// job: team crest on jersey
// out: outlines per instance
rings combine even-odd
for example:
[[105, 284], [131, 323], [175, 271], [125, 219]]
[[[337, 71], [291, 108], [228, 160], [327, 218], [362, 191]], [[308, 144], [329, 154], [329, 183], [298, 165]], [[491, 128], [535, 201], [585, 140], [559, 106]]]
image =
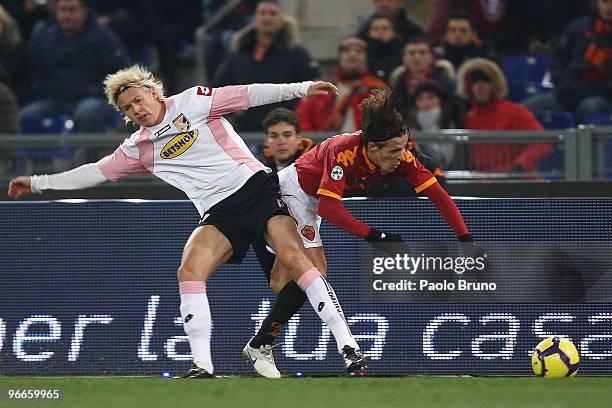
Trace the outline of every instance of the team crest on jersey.
[[343, 171], [342, 167], [338, 166], [335, 166], [331, 171], [330, 177], [334, 180], [336, 180], [337, 181], [342, 179], [343, 177]]
[[306, 225], [302, 228], [301, 233], [307, 240], [312, 241], [314, 240], [315, 236], [315, 231], [314, 227], [309, 225]]
[[194, 142], [198, 136], [198, 130], [194, 129], [193, 131], [181, 133], [172, 138], [162, 149], [159, 156], [163, 159], [171, 159], [179, 156], [189, 149]]
[[182, 132], [186, 132], [189, 130], [190, 124], [190, 123], [186, 116], [182, 113], [176, 117], [172, 122], [176, 127], [176, 128]]

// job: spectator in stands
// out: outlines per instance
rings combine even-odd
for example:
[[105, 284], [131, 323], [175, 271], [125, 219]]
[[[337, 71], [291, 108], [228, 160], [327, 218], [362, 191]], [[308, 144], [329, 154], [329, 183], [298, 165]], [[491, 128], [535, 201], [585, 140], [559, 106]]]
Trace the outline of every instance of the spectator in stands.
[[153, 28], [148, 31], [148, 40], [152, 42], [158, 52], [159, 58], [159, 69], [166, 90], [171, 93], [178, 93], [187, 85], [179, 83], [177, 72], [177, 65], [182, 60], [193, 58], [193, 47], [190, 51], [190, 44], [193, 44], [195, 30], [201, 22], [202, 10], [202, 0], [174, 0], [170, 1], [155, 1], [153, 9]]
[[[472, 103], [472, 109], [466, 114], [465, 125], [466, 129], [483, 130], [543, 130], [543, 128], [531, 112], [521, 105], [507, 100], [508, 89], [506, 80], [503, 73], [497, 64], [484, 58], [475, 58], [465, 63], [461, 68], [458, 74], [458, 88], [461, 95], [470, 99]], [[551, 144], [535, 143], [523, 144], [513, 143], [511, 144], [475, 144], [471, 146], [470, 154], [472, 170], [496, 172], [519, 171], [537, 171], [538, 161], [551, 152], [552, 148]]]
[[376, 14], [371, 18], [366, 37], [368, 65], [369, 72], [387, 82], [389, 76], [392, 70], [401, 65], [403, 42], [397, 34], [393, 25], [393, 21], [390, 17], [380, 14]]
[[[212, 26], [206, 34], [204, 47], [206, 70], [206, 77], [212, 79], [216, 72], [219, 66], [224, 60], [228, 52], [232, 36], [239, 30], [252, 21], [255, 10], [258, 0], [243, 0], [228, 13], [228, 14], [221, 18], [216, 25]], [[203, 0], [203, 23], [208, 24], [213, 16], [226, 4], [226, 0]]]
[[523, 52], [527, 50], [528, 35], [526, 11], [532, 0], [497, 0], [493, 1], [471, 0], [434, 0], [427, 28], [427, 38], [433, 46], [437, 46], [446, 32], [446, 22], [449, 15], [458, 10], [464, 10], [474, 17], [474, 27], [478, 27], [478, 32], [480, 39], [492, 45], [496, 52], [500, 54]]
[[99, 24], [110, 29], [119, 36], [129, 51], [132, 59], [137, 60], [141, 59], [143, 48], [148, 42], [147, 33], [153, 25], [153, 18], [155, 5], [149, 0], [87, 0], [90, 9], [96, 13]]
[[[246, 26], [235, 35], [233, 41], [233, 50], [219, 68], [213, 82], [215, 86], [220, 86], [253, 83], [287, 83], [311, 80], [319, 75], [318, 63], [312, 59], [304, 47], [297, 45], [297, 24], [288, 17], [283, 15], [279, 4], [274, 0], [261, 0], [257, 6], [253, 23]], [[235, 126], [237, 130], [257, 131], [261, 129], [261, 118], [276, 107], [295, 108], [297, 100], [283, 103], [266, 105], [250, 109], [243, 113], [235, 116]]]
[[262, 123], [265, 136], [264, 141], [265, 147], [260, 147], [258, 154], [263, 162], [275, 172], [279, 171], [293, 163], [299, 157], [310, 150], [313, 145], [313, 141], [308, 138], [303, 138], [301, 134], [301, 127], [299, 119], [293, 111], [283, 108], [276, 108], [265, 117]]
[[[425, 80], [418, 85], [411, 96], [409, 102], [406, 121], [409, 128], [428, 132], [436, 132], [442, 129], [454, 129], [463, 128], [465, 111], [463, 101], [454, 95], [449, 93], [434, 80]], [[430, 142], [426, 143], [419, 143], [419, 150], [431, 156], [440, 162], [443, 168], [452, 168], [458, 146], [451, 143], [437, 142]]]
[[90, 13], [84, 0], [57, 0], [56, 11], [57, 22], [44, 28], [33, 36], [28, 49], [28, 60], [34, 82], [34, 89], [40, 99], [25, 106], [21, 112], [22, 119], [37, 119], [45, 116], [61, 114], [74, 115], [75, 127], [78, 131], [87, 132], [103, 131], [117, 122], [118, 114], [105, 102], [102, 83], [106, 75], [130, 64], [130, 59], [123, 45], [117, 36], [109, 30], [99, 25], [94, 15]]
[[555, 85], [555, 93], [536, 95], [522, 102], [533, 111], [572, 111], [580, 123], [586, 116], [592, 113], [612, 112], [612, 0], [597, 0], [597, 10], [593, 15], [582, 17], [574, 21], [567, 29], [563, 35], [561, 40], [554, 50], [551, 68], [552, 80]]
[[25, 44], [29, 43], [32, 35], [36, 30], [40, 29], [52, 21], [53, 14], [54, 1], [40, 0], [10, 0], [8, 1], [2, 1], [2, 5], [15, 20], [19, 26], [23, 40]]
[[447, 21], [444, 39], [440, 47], [435, 49], [439, 59], [449, 60], [456, 71], [466, 61], [473, 58], [479, 57], [495, 59], [495, 55], [487, 49], [479, 37], [476, 22], [473, 16], [465, 11], [459, 10], [450, 14]]
[[423, 28], [414, 20], [409, 17], [405, 11], [405, 0], [372, 0], [374, 10], [362, 20], [357, 31], [356, 36], [365, 40], [367, 37], [368, 29], [370, 25], [370, 21], [374, 15], [380, 14], [388, 16], [392, 19], [400, 37], [405, 42], [411, 38], [424, 35]]
[[553, 44], [573, 20], [579, 16], [584, 16], [590, 13], [590, 2], [583, 0], [558, 0], [554, 1], [546, 0], [529, 0], [527, 10], [529, 51], [535, 53], [550, 53], [552, 49]]
[[23, 68], [23, 63], [20, 31], [16, 23], [3, 7], [0, 5], [0, 133], [18, 133], [18, 104], [15, 92], [18, 88], [18, 83], [16, 80], [20, 74], [18, 70]]
[[402, 65], [393, 71], [390, 77], [389, 83], [402, 97], [406, 103], [418, 84], [427, 79], [433, 79], [449, 92], [453, 92], [455, 88], [455, 83], [452, 78], [454, 75], [454, 68], [446, 61], [435, 61], [435, 57], [429, 45], [423, 37], [411, 39], [405, 46], [403, 56]]
[[303, 98], [295, 109], [304, 131], [329, 131], [352, 132], [362, 128], [360, 106], [361, 101], [370, 96], [373, 89], [385, 87], [385, 82], [369, 74], [367, 65], [366, 42], [353, 36], [342, 41], [339, 46], [339, 53], [337, 66], [333, 73], [334, 77], [331, 81], [340, 89], [340, 95], [334, 95], [330, 94]]

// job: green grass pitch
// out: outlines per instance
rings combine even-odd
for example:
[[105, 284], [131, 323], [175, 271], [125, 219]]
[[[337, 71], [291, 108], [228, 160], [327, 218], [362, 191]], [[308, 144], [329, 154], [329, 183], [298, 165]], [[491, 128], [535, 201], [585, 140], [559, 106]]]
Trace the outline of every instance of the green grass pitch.
[[[612, 407], [612, 379], [608, 377], [587, 377], [548, 379], [533, 377], [491, 378], [436, 377], [370, 378], [308, 378], [272, 380], [257, 378], [221, 378], [201, 380], [180, 380], [146, 377], [0, 377], [0, 407], [77, 407], [82, 408], [113, 407], [208, 407], [212, 408], [243, 407], [263, 408], [280, 407], [336, 408], [385, 407], [496, 408], [550, 407], [561, 408]], [[61, 395], [58, 400], [22, 400], [9, 399], [9, 390], [58, 389]]]

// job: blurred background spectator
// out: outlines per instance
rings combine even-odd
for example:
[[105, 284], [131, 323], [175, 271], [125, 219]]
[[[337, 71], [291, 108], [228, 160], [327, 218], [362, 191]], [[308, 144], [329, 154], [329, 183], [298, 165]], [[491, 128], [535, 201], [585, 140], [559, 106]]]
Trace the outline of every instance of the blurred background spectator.
[[57, 0], [56, 9], [56, 23], [46, 26], [34, 34], [28, 47], [28, 62], [33, 80], [34, 90], [37, 100], [25, 106], [21, 111], [21, 120], [35, 120], [49, 115], [68, 114], [73, 115], [76, 129], [83, 132], [92, 132], [103, 131], [117, 123], [118, 114], [104, 99], [102, 81], [106, 75], [131, 64], [131, 60], [119, 38], [112, 31], [98, 24], [95, 14], [89, 11], [84, 0]]
[[29, 42], [34, 31], [40, 29], [54, 19], [54, 15], [53, 11], [55, 4], [55, 0], [2, 0], [0, 3], [14, 19], [20, 28], [24, 44]]
[[293, 163], [298, 158], [312, 148], [313, 142], [310, 138], [302, 138], [300, 121], [295, 112], [284, 108], [276, 108], [267, 115], [263, 120], [262, 125], [264, 132], [264, 146], [259, 146], [256, 156], [265, 164], [275, 172], [279, 171]]
[[[496, 63], [483, 58], [475, 58], [464, 64], [458, 74], [458, 82], [459, 93], [463, 96], [470, 99], [472, 106], [465, 119], [465, 128], [475, 130], [543, 130], [542, 126], [531, 112], [522, 105], [507, 100], [508, 89], [506, 80], [503, 73]], [[471, 169], [476, 170], [494, 172], [525, 171], [536, 171], [539, 161], [553, 150], [549, 144], [536, 143], [522, 144], [472, 144], [470, 149]]]
[[366, 38], [368, 64], [369, 72], [386, 82], [392, 70], [401, 65], [403, 42], [396, 32], [391, 18], [381, 14], [375, 14], [370, 20]]
[[[311, 58], [307, 50], [298, 44], [298, 30], [296, 24], [290, 17], [284, 16], [278, 2], [271, 0], [263, 0], [257, 5], [254, 22], [245, 27], [236, 34], [233, 39], [233, 50], [219, 68], [213, 82], [215, 86], [256, 83], [285, 83], [305, 81], [314, 79], [320, 74], [317, 62]], [[236, 130], [256, 131], [261, 130], [261, 118], [276, 107], [295, 108], [298, 100], [262, 106], [250, 109], [234, 116]]]
[[430, 46], [426, 41], [424, 37], [416, 37], [408, 41], [404, 48], [402, 60], [402, 65], [393, 71], [390, 77], [389, 83], [401, 96], [401, 98], [406, 104], [418, 84], [427, 79], [434, 80], [449, 92], [454, 92], [455, 88], [455, 82], [453, 78], [455, 74], [454, 69], [451, 64], [445, 61], [435, 61], [435, 57]]
[[552, 80], [555, 86], [554, 93], [533, 96], [522, 102], [533, 111], [572, 111], [580, 122], [587, 116], [594, 113], [612, 112], [612, 0], [596, 0], [596, 9], [592, 15], [578, 18], [567, 28], [558, 45], [554, 47], [553, 53], [552, 72]]
[[0, 5], [0, 133], [18, 133], [18, 102], [16, 94], [21, 85], [18, 80], [20, 76], [20, 70], [24, 69], [24, 63], [22, 43], [19, 28], [16, 23], [3, 7]]
[[456, 71], [466, 61], [473, 58], [479, 57], [495, 59], [495, 55], [483, 42], [478, 34], [478, 29], [476, 21], [472, 15], [465, 11], [460, 10], [451, 13], [446, 21], [444, 37], [440, 46], [435, 49], [439, 59], [449, 60]]
[[424, 36], [424, 31], [420, 24], [408, 16], [405, 7], [406, 5], [404, 0], [372, 0], [373, 10], [362, 21], [355, 35], [365, 40], [367, 38], [368, 28], [370, 25], [370, 20], [376, 15], [380, 14], [385, 15], [391, 18], [399, 35], [404, 42], [415, 36]]
[[578, 17], [588, 15], [591, 9], [590, 1], [580, 0], [558, 0], [554, 1], [546, 0], [529, 0], [527, 3], [526, 15], [527, 13], [528, 43], [529, 52], [536, 53], [549, 53], [554, 42], [558, 41], [559, 34], [563, 32], [571, 22]]
[[[194, 31], [201, 22], [202, 14], [202, 0], [174, 0], [170, 1], [154, 1], [152, 30], [149, 31], [148, 41], [154, 46], [158, 54], [159, 70], [163, 81], [166, 94], [171, 95], [181, 91], [184, 87], [177, 77], [177, 65], [183, 59], [192, 58], [193, 50], [188, 48], [193, 44]], [[146, 64], [153, 62], [145, 59], [142, 61]], [[192, 86], [192, 82], [186, 86]]]
[[[211, 30], [206, 33], [205, 42], [206, 78], [213, 78], [219, 66], [224, 60], [229, 50], [229, 45], [234, 34], [252, 21], [258, 0], [246, 0], [241, 2], [219, 21]], [[206, 23], [226, 4], [226, 0], [203, 0], [202, 17], [202, 21]]]
[[132, 59], [139, 60], [143, 51], [143, 48], [148, 41], [147, 36], [148, 32], [153, 25], [154, 7], [153, 2], [149, 0], [87, 0], [90, 9], [96, 13], [97, 19], [100, 25], [108, 28], [118, 35], [130, 53]]
[[[431, 132], [436, 132], [442, 129], [463, 129], [465, 110], [463, 101], [448, 92], [434, 80], [425, 80], [416, 87], [409, 100], [407, 115], [407, 125], [410, 129]], [[419, 150], [439, 161], [441, 166], [446, 169], [450, 169], [453, 165], [457, 148], [456, 144], [440, 142], [419, 143]]]
[[446, 27], [445, 23], [450, 15], [459, 10], [469, 13], [474, 19], [474, 27], [478, 29], [480, 39], [491, 45], [499, 54], [522, 52], [527, 51], [528, 35], [526, 28], [528, 15], [527, 11], [529, 0], [495, 0], [491, 1], [473, 0], [435, 0], [432, 9], [427, 26], [427, 38], [433, 46], [438, 45], [445, 33]]
[[333, 72], [333, 78], [328, 79], [336, 84], [340, 91], [339, 95], [331, 94], [306, 97], [301, 100], [296, 108], [296, 112], [301, 122], [303, 131], [328, 131], [353, 132], [361, 128], [362, 123], [359, 105], [364, 99], [371, 95], [373, 89], [385, 87], [385, 82], [369, 74], [367, 64], [366, 43], [358, 37], [350, 37], [341, 42], [338, 51], [338, 60], [337, 65]]

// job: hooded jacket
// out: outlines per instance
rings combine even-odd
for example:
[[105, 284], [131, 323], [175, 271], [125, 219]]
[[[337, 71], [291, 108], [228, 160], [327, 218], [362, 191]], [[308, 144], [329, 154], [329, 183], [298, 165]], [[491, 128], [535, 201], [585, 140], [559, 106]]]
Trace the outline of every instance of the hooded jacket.
[[[255, 25], [251, 23], [236, 33], [232, 41], [232, 50], [218, 69], [213, 83], [215, 87], [230, 85], [257, 83], [289, 83], [306, 81], [315, 79], [319, 74], [319, 68], [317, 62], [312, 59], [306, 49], [298, 44], [297, 24], [285, 16], [285, 24], [271, 45], [266, 51], [262, 60], [257, 61], [254, 57], [257, 35]], [[236, 130], [249, 131], [261, 131], [261, 119], [275, 108], [282, 107], [293, 110], [299, 101], [295, 100], [252, 108], [235, 116]]]
[[[499, 66], [492, 61], [486, 59], [478, 58], [466, 62], [458, 72], [458, 91], [460, 95], [470, 99], [472, 103], [472, 109], [466, 114], [465, 125], [466, 129], [483, 130], [543, 130], [542, 126], [531, 112], [522, 105], [506, 100], [508, 89], [506, 80]], [[471, 169], [480, 171], [503, 172], [518, 170], [536, 171], [540, 160], [552, 151], [552, 145], [543, 143], [514, 144], [472, 144], [470, 150]], [[470, 75], [477, 70], [483, 71], [491, 80], [492, 88], [492, 99], [484, 105], [476, 104], [471, 95], [471, 86]]]

